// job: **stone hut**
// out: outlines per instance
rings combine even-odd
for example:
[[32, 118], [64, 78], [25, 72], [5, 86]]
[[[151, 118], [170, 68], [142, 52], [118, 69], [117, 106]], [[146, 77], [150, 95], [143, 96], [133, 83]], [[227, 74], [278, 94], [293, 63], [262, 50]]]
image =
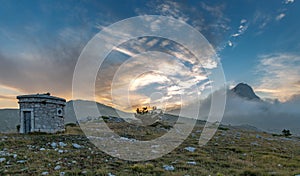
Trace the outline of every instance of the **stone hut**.
[[55, 97], [50, 95], [50, 92], [45, 94], [41, 94], [25, 95], [17, 96], [20, 109], [20, 128], [19, 133], [39, 132], [43, 132], [50, 133], [62, 132], [65, 130], [64, 121], [64, 108], [66, 104], [66, 100], [61, 98]]

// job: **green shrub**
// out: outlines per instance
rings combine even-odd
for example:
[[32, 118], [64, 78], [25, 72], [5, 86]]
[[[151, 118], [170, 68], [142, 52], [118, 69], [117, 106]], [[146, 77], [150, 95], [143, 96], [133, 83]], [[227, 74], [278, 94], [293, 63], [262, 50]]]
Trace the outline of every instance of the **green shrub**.
[[245, 170], [239, 175], [242, 176], [261, 176], [261, 175], [258, 171], [252, 170]]
[[145, 164], [134, 164], [134, 165], [130, 167], [133, 171], [138, 172], [149, 172], [153, 170], [154, 169], [154, 165], [149, 163]]

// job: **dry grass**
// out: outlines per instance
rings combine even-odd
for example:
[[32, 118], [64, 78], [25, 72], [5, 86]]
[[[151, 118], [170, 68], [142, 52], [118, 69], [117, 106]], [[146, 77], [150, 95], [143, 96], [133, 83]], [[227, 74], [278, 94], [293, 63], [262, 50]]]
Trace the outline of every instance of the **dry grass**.
[[[0, 135], [0, 150], [10, 154], [7, 156], [0, 156], [0, 158], [4, 158], [7, 160], [0, 163], [0, 175], [41, 175], [41, 173], [46, 171], [51, 175], [59, 175], [61, 171], [68, 175], [107, 175], [110, 173], [117, 175], [220, 175], [239, 175], [243, 176], [250, 175], [291, 175], [300, 174], [300, 140], [295, 138], [289, 139], [264, 133], [224, 128], [219, 129], [213, 139], [205, 146], [200, 148], [197, 143], [201, 133], [196, 131], [203, 129], [201, 125], [198, 125], [184, 143], [170, 153], [160, 158], [154, 160], [142, 162], [136, 162], [126, 161], [111, 157], [99, 150], [88, 141], [78, 126], [68, 126], [65, 134], [46, 135], [34, 134], [30, 135], [8, 134], [4, 134]], [[112, 123], [108, 126], [122, 136], [135, 138], [141, 140], [149, 140], [162, 135], [166, 132], [162, 126], [156, 127], [143, 127], [139, 128], [123, 123]], [[51, 142], [64, 142], [68, 146], [55, 149], [50, 146]], [[165, 171], [163, 165], [172, 165], [176, 169], [173, 171]], [[81, 149], [76, 149], [72, 147], [72, 143], [76, 143], [85, 147]], [[191, 146], [196, 148], [195, 152], [189, 152], [183, 148]], [[53, 169], [58, 165], [62, 167], [58, 170]], [[195, 165], [186, 162], [195, 162]], [[44, 147], [46, 150], [39, 150]], [[63, 153], [58, 152], [63, 149]]]

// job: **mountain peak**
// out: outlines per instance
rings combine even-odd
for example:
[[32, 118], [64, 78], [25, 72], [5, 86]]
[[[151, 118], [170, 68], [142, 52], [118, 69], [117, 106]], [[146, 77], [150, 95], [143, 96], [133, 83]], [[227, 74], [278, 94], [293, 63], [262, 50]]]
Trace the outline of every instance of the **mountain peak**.
[[252, 88], [252, 87], [247, 84], [244, 83], [240, 83], [237, 85], [232, 89], [230, 90], [233, 92], [237, 95], [243, 98], [245, 98], [251, 100], [260, 100], [260, 99], [254, 92]]

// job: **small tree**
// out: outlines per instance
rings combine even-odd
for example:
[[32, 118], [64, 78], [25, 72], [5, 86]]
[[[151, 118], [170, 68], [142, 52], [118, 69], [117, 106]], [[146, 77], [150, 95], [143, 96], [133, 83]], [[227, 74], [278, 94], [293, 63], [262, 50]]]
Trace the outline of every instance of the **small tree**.
[[138, 107], [136, 110], [137, 114], [141, 114], [140, 110], [139, 109]]
[[290, 132], [290, 130], [288, 130], [284, 129], [282, 132], [282, 134], [286, 137], [288, 137], [292, 135]]

